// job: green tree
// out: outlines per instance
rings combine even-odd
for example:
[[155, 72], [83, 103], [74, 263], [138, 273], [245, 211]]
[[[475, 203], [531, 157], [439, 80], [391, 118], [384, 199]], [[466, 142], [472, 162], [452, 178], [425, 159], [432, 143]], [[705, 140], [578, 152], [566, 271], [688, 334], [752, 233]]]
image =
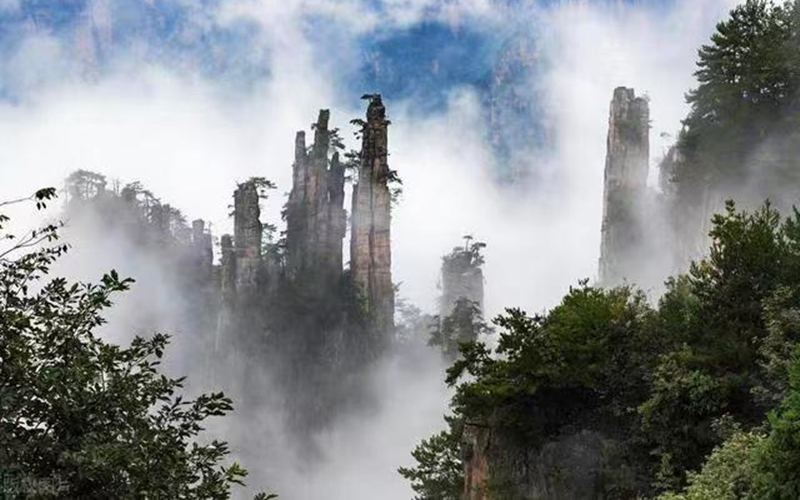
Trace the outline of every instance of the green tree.
[[448, 371], [447, 383], [457, 386], [453, 403], [458, 413], [469, 418], [502, 417], [508, 425], [516, 426], [525, 433], [541, 434], [551, 423], [529, 416], [530, 407], [551, 406], [563, 426], [575, 415], [570, 409], [576, 405], [590, 410], [602, 407], [612, 412], [630, 414], [630, 400], [644, 390], [643, 371], [649, 366], [647, 360], [658, 351], [645, 326], [652, 322], [652, 312], [642, 294], [628, 287], [605, 290], [583, 283], [578, 287], [572, 288], [562, 302], [545, 316], [529, 316], [517, 309], [510, 309], [494, 321], [502, 330], [495, 357], [482, 342], [462, 344], [462, 359], [457, 360]]
[[417, 463], [416, 467], [402, 468], [397, 469], [399, 473], [411, 482], [412, 488], [417, 495], [414, 500], [456, 500], [460, 498], [464, 483], [460, 453], [460, 427], [454, 419], [447, 418], [449, 428], [421, 442], [411, 453]]
[[458, 354], [460, 344], [475, 341], [482, 334], [489, 333], [491, 329], [484, 320], [478, 303], [461, 296], [456, 302], [450, 314], [441, 321], [438, 315], [434, 317], [431, 326], [431, 336], [428, 345], [440, 347], [448, 358], [454, 359]]
[[728, 19], [718, 24], [710, 43], [699, 50], [698, 69], [695, 74], [699, 85], [686, 95], [692, 110], [685, 121], [686, 128], [681, 138], [681, 148], [689, 160], [685, 163], [698, 173], [702, 172], [717, 179], [724, 173], [730, 181], [743, 175], [744, 161], [757, 145], [762, 142], [779, 122], [797, 91], [797, 59], [790, 47], [791, 33], [797, 30], [797, 18], [792, 16], [798, 5], [796, 0], [785, 7], [776, 5], [770, 0], [748, 0], [732, 10]]
[[[572, 288], [557, 307], [537, 317], [512, 308], [493, 321], [502, 328], [498, 345], [494, 351], [480, 341], [461, 344], [461, 356], [448, 370], [447, 382], [457, 388], [451, 404], [458, 419], [487, 423], [498, 436], [512, 437], [515, 444], [533, 451], [564, 431], [587, 429], [626, 435], [622, 462], [613, 464], [612, 477], [633, 463], [633, 482], [603, 484], [615, 491], [648, 495], [665, 490], [679, 491], [688, 481], [689, 489], [664, 498], [797, 498], [800, 445], [800, 359], [791, 355], [800, 340], [800, 211], [785, 219], [768, 203], [754, 211], [741, 211], [729, 202], [725, 212], [713, 218], [708, 257], [691, 265], [689, 273], [667, 280], [667, 290], [655, 309], [632, 286], [604, 289], [583, 284]], [[426, 462], [437, 463], [430, 455], [444, 451], [425, 442]], [[720, 423], [731, 423], [736, 432], [720, 433]]]
[[676, 347], [662, 356], [653, 370], [650, 394], [639, 407], [643, 429], [660, 463], [658, 474], [661, 487], [674, 488], [683, 484], [685, 471], [697, 469], [719, 440], [712, 430], [712, 423], [724, 414], [729, 414], [746, 426], [758, 425], [775, 402], [783, 397], [781, 367], [785, 365], [787, 347], [800, 338], [791, 312], [800, 305], [795, 286], [800, 282], [800, 230], [800, 213], [782, 221], [779, 213], [768, 203], [754, 212], [736, 210], [734, 203], [728, 202], [725, 213], [714, 216], [708, 258], [692, 264], [688, 275], [668, 282], [668, 290], [660, 302], [659, 321], [662, 332]]
[[769, 425], [770, 431], [763, 446], [755, 449], [757, 460], [757, 472], [750, 497], [751, 499], [776, 500], [786, 500], [800, 497], [800, 440], [800, 347], [796, 347], [793, 353], [788, 376], [789, 381], [788, 392], [780, 406], [769, 415]]
[[711, 453], [705, 463], [701, 472], [688, 474], [688, 485], [682, 493], [667, 492], [659, 496], [659, 500], [738, 500], [746, 497], [752, 487], [752, 482], [758, 466], [754, 451], [763, 445], [764, 439], [763, 434], [757, 431], [744, 432], [740, 430]]
[[788, 500], [800, 497], [800, 395], [800, 347], [796, 347], [788, 360], [788, 368], [785, 373], [788, 379], [787, 392], [781, 403], [770, 415], [764, 429], [745, 431], [738, 429], [722, 444], [711, 453], [698, 473], [688, 473], [688, 486], [680, 493], [664, 493], [658, 500]]
[[[172, 379], [158, 372], [158, 366], [169, 337], [159, 333], [148, 339], [136, 337], [128, 348], [105, 343], [94, 331], [105, 322], [102, 312], [112, 305], [112, 296], [128, 289], [132, 282], [111, 271], [97, 284], [71, 283], [62, 278], [50, 278], [50, 267], [68, 248], [58, 241], [57, 226], [48, 226], [16, 240], [6, 234], [4, 239], [15, 243], [0, 253], [0, 476], [0, 491], [6, 498], [26, 498], [33, 488], [49, 485], [41, 496], [64, 498], [152, 498], [229, 499], [231, 485], [241, 484], [247, 472], [237, 464], [222, 465], [230, 450], [225, 442], [202, 439], [203, 424], [209, 417], [225, 415], [232, 410], [231, 400], [219, 392], [189, 400], [180, 395], [185, 378]], [[38, 191], [32, 198], [40, 209], [56, 192], [51, 189]], [[0, 225], [9, 218], [0, 216]]]

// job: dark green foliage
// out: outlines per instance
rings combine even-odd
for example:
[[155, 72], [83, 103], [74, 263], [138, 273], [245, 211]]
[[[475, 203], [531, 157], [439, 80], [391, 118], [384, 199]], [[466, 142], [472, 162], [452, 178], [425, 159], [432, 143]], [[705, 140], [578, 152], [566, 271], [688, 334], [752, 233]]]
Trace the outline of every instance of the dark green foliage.
[[[679, 139], [679, 147], [684, 158], [673, 175], [678, 184], [679, 195], [688, 201], [698, 202], [704, 187], [734, 189], [746, 180], [755, 179], [761, 196], [776, 196], [777, 192], [800, 188], [800, 177], [797, 173], [798, 102], [800, 86], [800, 49], [797, 36], [800, 31], [800, 2], [792, 0], [783, 5], [767, 0], [749, 0], [732, 10], [728, 19], [718, 24], [709, 44], [699, 50], [697, 77], [698, 86], [686, 95], [691, 110]], [[759, 168], [748, 171], [747, 166], [757, 163]]]
[[[179, 394], [185, 379], [172, 379], [158, 372], [158, 367], [169, 337], [159, 333], [148, 339], [136, 337], [128, 348], [109, 344], [97, 336], [95, 330], [105, 323], [103, 312], [112, 305], [112, 296], [128, 289], [133, 280], [120, 278], [113, 270], [97, 284], [70, 283], [62, 278], [49, 278], [49, 269], [67, 247], [56, 243], [58, 234], [52, 226], [39, 233], [45, 238], [22, 241], [0, 255], [0, 475], [4, 485], [18, 485], [17, 491], [3, 491], [3, 498], [25, 498], [32, 488], [46, 488], [46, 497], [71, 498], [229, 498], [231, 485], [241, 483], [247, 472], [237, 464], [222, 466], [229, 452], [226, 442], [199, 440], [208, 417], [225, 415], [232, 410], [231, 401], [221, 393], [203, 394], [190, 401]], [[41, 190], [33, 197], [40, 206], [55, 193], [51, 190]]]
[[758, 500], [788, 500], [800, 497], [800, 398], [800, 348], [796, 346], [793, 355], [786, 359], [788, 367], [784, 374], [788, 381], [785, 397], [777, 408], [770, 414], [764, 430], [758, 428], [747, 432], [735, 427], [733, 434], [711, 453], [699, 473], [690, 473], [687, 487], [681, 494], [667, 493], [661, 496], [660, 500], [735, 500], [739, 499]]
[[412, 456], [416, 461], [418, 466], [409, 468], [402, 467], [397, 470], [401, 475], [410, 481], [412, 488], [417, 495], [414, 500], [459, 500], [463, 486], [463, 480], [460, 453], [460, 427], [454, 421], [448, 420], [449, 428], [421, 442], [412, 452]]
[[684, 345], [664, 355], [654, 371], [650, 397], [640, 406], [643, 428], [661, 463], [659, 474], [664, 486], [673, 487], [683, 481], [683, 471], [697, 468], [718, 440], [711, 431], [712, 422], [724, 414], [731, 414], [744, 423], [755, 424], [760, 422], [769, 406], [782, 396], [780, 367], [788, 345], [799, 338], [791, 320], [797, 297], [793, 290], [800, 282], [797, 271], [800, 260], [797, 236], [798, 214], [782, 223], [778, 212], [768, 204], [754, 212], [737, 211], [732, 203], [728, 203], [725, 214], [714, 216], [709, 256], [704, 260], [693, 264], [688, 275], [668, 283], [668, 290], [661, 302], [660, 316], [664, 334]]
[[[578, 429], [596, 431], [622, 439], [627, 463], [620, 470], [632, 467], [639, 494], [649, 495], [660, 490], [678, 489], [689, 480], [696, 492], [711, 491], [737, 499], [745, 487], [754, 489], [751, 498], [797, 498], [800, 447], [800, 366], [800, 361], [790, 355], [800, 340], [800, 212], [784, 220], [768, 203], [754, 212], [741, 211], [729, 202], [724, 213], [714, 217], [708, 257], [692, 265], [688, 274], [670, 279], [657, 308], [650, 307], [641, 292], [627, 286], [607, 290], [583, 284], [570, 290], [558, 306], [542, 316], [531, 316], [512, 308], [494, 321], [503, 329], [495, 352], [481, 342], [463, 343], [460, 357], [448, 371], [447, 382], [458, 387], [451, 403], [457, 418], [489, 423], [497, 431], [532, 450]], [[721, 477], [734, 482], [732, 488], [712, 487]], [[763, 439], [760, 429], [769, 413], [768, 433]], [[707, 475], [704, 479], [693, 473], [706, 463]], [[695, 496], [685, 498], [718, 498], [713, 494]]]
[[460, 345], [477, 340], [479, 335], [489, 333], [490, 329], [483, 319], [479, 304], [464, 297], [457, 300], [451, 313], [441, 321], [439, 316], [435, 316], [431, 325], [431, 337], [428, 345], [441, 347], [446, 356], [454, 359], [458, 354]]
[[779, 407], [769, 415], [770, 431], [763, 446], [758, 451], [757, 460], [758, 470], [750, 498], [770, 500], [800, 498], [800, 347], [795, 347], [789, 370], [789, 382], [788, 393]]
[[[692, 217], [705, 219], [708, 201], [736, 195], [753, 204], [768, 197], [790, 218], [782, 220], [779, 211], [768, 203], [756, 211], [738, 211], [731, 202], [712, 220], [711, 247], [705, 259], [693, 263], [688, 273], [667, 280], [667, 291], [654, 309], [633, 288], [601, 289], [584, 284], [570, 291], [559, 306], [543, 316], [532, 317], [512, 308], [495, 322], [504, 329], [495, 352], [477, 341], [462, 346], [462, 357], [448, 370], [448, 383], [458, 385], [452, 404], [457, 416], [483, 420], [502, 432], [512, 431], [532, 449], [560, 433], [592, 428], [627, 436], [625, 443], [643, 480], [639, 493], [646, 496], [663, 489], [679, 489], [689, 477], [690, 486], [685, 495], [665, 498], [751, 498], [766, 499], [799, 498], [800, 400], [796, 394], [800, 370], [790, 355], [800, 339], [800, 213], [790, 210], [800, 188], [800, 1], [747, 0], [718, 25], [709, 44], [699, 50], [697, 87], [686, 96], [691, 108], [678, 141], [677, 158], [669, 173], [677, 234], [691, 241], [697, 237]], [[732, 435], [718, 432], [725, 421], [737, 430]]]
[[516, 309], [510, 309], [494, 322], [503, 329], [494, 357], [484, 344], [473, 342], [462, 347], [462, 357], [448, 371], [447, 383], [454, 385], [465, 375], [471, 376], [458, 386], [453, 402], [458, 413], [470, 417], [487, 418], [499, 412], [506, 424], [516, 426], [527, 433], [529, 437], [538, 439], [551, 430], [546, 422], [528, 417], [530, 407], [559, 407], [561, 425], [581, 416], [572, 412], [579, 397], [583, 409], [602, 409], [616, 415], [631, 414], [631, 402], [643, 392], [641, 368], [653, 354], [656, 340], [648, 337], [646, 326], [652, 321], [652, 313], [642, 294], [627, 287], [605, 290], [590, 286], [584, 281], [579, 287], [572, 288], [562, 302], [547, 315], [531, 317]]

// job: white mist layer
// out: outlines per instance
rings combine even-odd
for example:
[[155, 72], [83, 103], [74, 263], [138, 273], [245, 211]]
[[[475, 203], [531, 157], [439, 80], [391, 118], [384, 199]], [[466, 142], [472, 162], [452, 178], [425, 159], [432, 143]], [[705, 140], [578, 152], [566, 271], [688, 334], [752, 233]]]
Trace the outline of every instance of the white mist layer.
[[[401, 294], [427, 311], [434, 311], [441, 257], [469, 233], [486, 242], [487, 317], [515, 305], [534, 313], [554, 305], [571, 284], [595, 276], [598, 256], [608, 106], [614, 86], [626, 85], [651, 96], [651, 151], [654, 164], [669, 142], [660, 132], [675, 134], [686, 111], [682, 95], [691, 87], [696, 50], [734, 2], [730, 0], [679, 1], [672, 7], [598, 6], [572, 1], [540, 13], [546, 37], [543, 54], [552, 62], [543, 78], [549, 119], [556, 132], [555, 148], [530, 160], [549, 175], [538, 185], [497, 186], [493, 181], [491, 151], [483, 141], [485, 132], [475, 92], [468, 88], [453, 91], [445, 111], [419, 119], [411, 102], [387, 102], [390, 119], [390, 164], [403, 179], [404, 194], [393, 215], [394, 279], [401, 284]], [[332, 108], [332, 122], [350, 138], [348, 120], [361, 114], [360, 103], [344, 102], [329, 85], [334, 67], [318, 70], [294, 9], [274, 19], [265, 2], [238, 2], [248, 7], [225, 16], [253, 15], [265, 21], [265, 45], [274, 55], [272, 77], [249, 95], [222, 95], [212, 82], [188, 81], [163, 68], [138, 68], [133, 61], [120, 66], [136, 68], [92, 84], [49, 82], [24, 104], [0, 106], [0, 173], [0, 199], [16, 198], [43, 186], [58, 185], [73, 169], [91, 169], [126, 182], [137, 180], [189, 217], [209, 219], [217, 237], [232, 227], [227, 215], [235, 183], [255, 175], [270, 178], [280, 186], [265, 206], [264, 219], [276, 222], [290, 184], [294, 131], [309, 128], [319, 108]], [[279, 423], [280, 407], [249, 408], [246, 413], [214, 424], [214, 431], [229, 437], [259, 486], [290, 499], [366, 500], [411, 498], [412, 492], [395, 468], [411, 463], [409, 452], [417, 442], [442, 426], [448, 392], [442, 383], [444, 366], [432, 351], [413, 360], [391, 357], [377, 367], [373, 378], [379, 406], [342, 421], [317, 439], [323, 457], [310, 466], [287, 440]], [[185, 331], [174, 311], [180, 308], [181, 292], [163, 278], [158, 262], [131, 251], [118, 234], [75, 236], [73, 252], [58, 269], [75, 278], [95, 280], [112, 267], [139, 280], [130, 294], [121, 298], [106, 330], [112, 340], [124, 342], [143, 326], [163, 329], [175, 335], [169, 370], [201, 376], [204, 362], [194, 357], [191, 332]], [[496, 22], [485, 2], [466, 2], [471, 17]], [[239, 383], [234, 376], [219, 383], [226, 391]], [[58, 53], [48, 42], [32, 53]], [[367, 23], [351, 29], [354, 34], [373, 28]], [[317, 2], [303, 2], [304, 9], [320, 8]], [[418, 9], [402, 12], [402, 16], [419, 16]], [[414, 3], [420, 9], [431, 3], [426, 0]]]

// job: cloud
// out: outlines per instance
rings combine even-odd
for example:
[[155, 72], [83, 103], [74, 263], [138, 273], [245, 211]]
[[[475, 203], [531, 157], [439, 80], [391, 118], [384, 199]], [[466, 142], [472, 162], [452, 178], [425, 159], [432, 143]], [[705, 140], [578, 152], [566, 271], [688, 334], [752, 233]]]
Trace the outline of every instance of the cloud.
[[[189, 216], [210, 219], [217, 235], [232, 228], [227, 212], [235, 182], [257, 174], [275, 180], [280, 188], [265, 205], [265, 218], [278, 222], [284, 192], [289, 191], [295, 130], [308, 129], [319, 108], [331, 108], [333, 124], [349, 131], [348, 120], [363, 113], [362, 103], [349, 101], [337, 84], [347, 78], [359, 51], [359, 37], [368, 31], [397, 28], [433, 19], [456, 25], [466, 19], [488, 31], [509, 14], [486, 1], [436, 2], [432, 0], [256, 1], [223, 2], [218, 10], [200, 15], [194, 25], [232, 27], [255, 22], [258, 36], [243, 39], [237, 49], [267, 55], [270, 70], [241, 92], [223, 85], [197, 67], [174, 67], [139, 58], [133, 50], [88, 81], [76, 77], [66, 41], [50, 36], [31, 38], [22, 43], [2, 71], [3, 87], [9, 84], [27, 93], [21, 102], [0, 104], [0, 171], [3, 175], [0, 199], [9, 199], [61, 181], [70, 171], [86, 167], [125, 181], [138, 180]], [[547, 61], [534, 85], [542, 85], [546, 117], [556, 132], [554, 149], [539, 152], [529, 160], [543, 174], [532, 184], [498, 185], [492, 170], [496, 162], [487, 143], [481, 99], [474, 87], [451, 89], [444, 109], [422, 114], [413, 101], [386, 99], [390, 116], [390, 164], [404, 180], [404, 194], [393, 215], [394, 278], [402, 284], [401, 293], [427, 310], [435, 309], [440, 258], [469, 233], [486, 242], [487, 309], [490, 316], [509, 306], [520, 306], [533, 313], [554, 305], [570, 285], [597, 272], [608, 106], [614, 86], [632, 86], [651, 97], [653, 165], [667, 144], [658, 133], [676, 132], [686, 111], [682, 94], [691, 87], [696, 50], [732, 4], [732, 0], [680, 0], [671, 5], [563, 2], [551, 7], [523, 6], [518, 17], [536, 16], [542, 55]], [[441, 367], [432, 361], [419, 370], [401, 369], [390, 359], [375, 377], [383, 401], [376, 414], [340, 425], [319, 439], [329, 458], [313, 470], [296, 471], [294, 459], [278, 462], [273, 454], [254, 455], [248, 464], [276, 480], [286, 498], [325, 498], [356, 500], [374, 498], [379, 487], [382, 499], [410, 498], [409, 487], [393, 473], [414, 444], [440, 424], [446, 392], [441, 386]], [[343, 44], [324, 44], [314, 37], [315, 20], [327, 19]], [[74, 272], [99, 277], [109, 262], [88, 256]], [[254, 431], [250, 427], [233, 434], [233, 446], [246, 445]], [[152, 265], [143, 259], [131, 261], [133, 272], [145, 274]], [[420, 404], [418, 394], [426, 401], [410, 419], [407, 407]], [[275, 425], [266, 415], [264, 427]]]
[[456, 27], [463, 22], [485, 22], [490, 19], [496, 19], [497, 10], [492, 0], [343, 0], [335, 2], [324, 0], [299, 0], [291, 2], [276, 2], [269, 0], [236, 0], [224, 4], [220, 10], [221, 20], [242, 19], [249, 19], [257, 22], [270, 32], [308, 17], [320, 18], [337, 25], [355, 35], [374, 30], [406, 28], [424, 22], [440, 22]]

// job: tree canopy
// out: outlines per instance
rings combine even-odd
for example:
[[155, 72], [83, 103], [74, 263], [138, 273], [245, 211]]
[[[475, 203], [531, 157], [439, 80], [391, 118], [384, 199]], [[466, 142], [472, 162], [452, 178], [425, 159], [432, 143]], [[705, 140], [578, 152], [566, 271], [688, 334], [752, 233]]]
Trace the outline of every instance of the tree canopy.
[[[221, 393], [202, 394], [191, 400], [181, 394], [186, 379], [169, 377], [159, 372], [159, 364], [170, 337], [158, 333], [149, 338], [135, 337], [128, 348], [108, 343], [96, 334], [96, 329], [106, 322], [102, 313], [112, 305], [113, 297], [129, 288], [134, 281], [111, 271], [98, 283], [74, 283], [50, 275], [51, 265], [69, 248], [60, 242], [56, 225], [50, 225], [18, 240], [7, 234], [3, 239], [14, 243], [0, 254], [0, 475], [9, 498], [26, 498], [35, 492], [45, 498], [152, 498], [229, 499], [232, 485], [241, 484], [248, 472], [236, 463], [224, 465], [230, 450], [225, 442], [203, 437], [205, 420], [232, 412], [232, 401]], [[55, 189], [41, 190], [31, 197], [41, 209], [55, 194]]]
[[[712, 243], [706, 258], [694, 263], [688, 273], [669, 279], [666, 292], [655, 307], [650, 305], [642, 292], [629, 285], [605, 290], [584, 282], [572, 288], [557, 306], [543, 315], [530, 316], [514, 308], [493, 320], [502, 329], [495, 349], [478, 340], [461, 344], [461, 355], [448, 370], [446, 381], [457, 389], [451, 403], [454, 414], [446, 432], [423, 442], [413, 454], [420, 466], [404, 474], [421, 485], [452, 484], [451, 478], [462, 464], [444, 470], [452, 450], [444, 444], [458, 442], [462, 422], [481, 422], [534, 450], [568, 430], [585, 428], [624, 437], [625, 459], [637, 474], [604, 485], [610, 491], [649, 495], [660, 491], [680, 489], [689, 479], [690, 492], [706, 479], [695, 474], [705, 464], [704, 475], [734, 474], [718, 463], [747, 449], [748, 459], [740, 465], [757, 464], [759, 473], [747, 484], [763, 498], [791, 498], [796, 479], [789, 472], [800, 452], [795, 391], [800, 378], [797, 357], [790, 356], [800, 338], [800, 211], [784, 219], [769, 203], [754, 211], [739, 210], [732, 202], [713, 220]], [[776, 448], [760, 454], [763, 440]], [[739, 429], [732, 440], [721, 428]]]

